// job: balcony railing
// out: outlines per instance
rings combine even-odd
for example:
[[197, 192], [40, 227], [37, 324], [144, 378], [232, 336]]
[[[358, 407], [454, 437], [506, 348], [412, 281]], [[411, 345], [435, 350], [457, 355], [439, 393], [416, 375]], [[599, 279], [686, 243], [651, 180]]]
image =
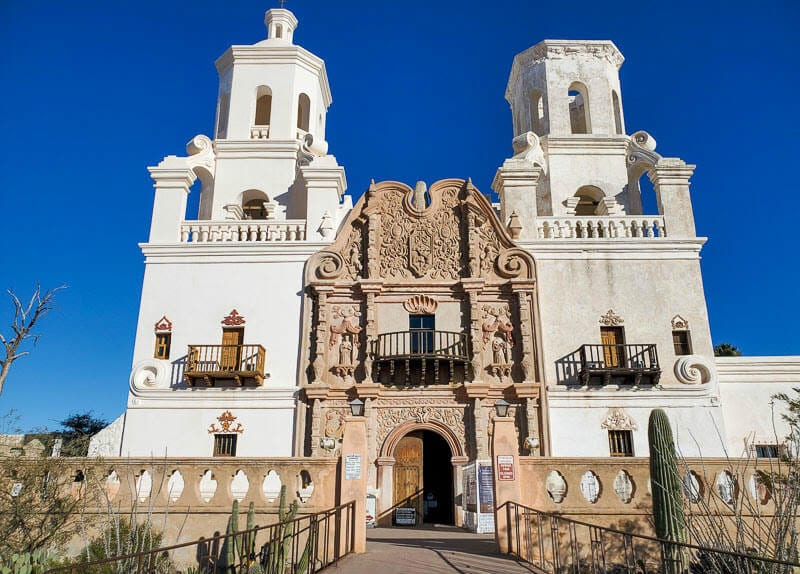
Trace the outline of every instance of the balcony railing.
[[208, 220], [206, 221], [184, 221], [181, 225], [181, 243], [234, 242], [265, 242], [288, 241], [303, 241], [306, 237], [306, 220], [275, 220], [265, 221], [243, 220], [234, 220], [214, 221]]
[[536, 218], [537, 231], [538, 239], [591, 239], [662, 238], [667, 236], [663, 216], [550, 216]]
[[[429, 373], [433, 373], [433, 384], [452, 381], [457, 365], [466, 369], [469, 362], [469, 339], [466, 333], [422, 329], [379, 334], [374, 353], [376, 365], [379, 370], [383, 367], [388, 369], [389, 378], [394, 379], [397, 371], [404, 373], [405, 384], [409, 385], [413, 383], [425, 385]], [[449, 376], [448, 381], [440, 381], [440, 369], [443, 365], [448, 369]]]
[[637, 386], [641, 384], [646, 376], [648, 384], [657, 384], [660, 378], [661, 371], [655, 344], [614, 344], [610, 345], [598, 344], [588, 344], [580, 347], [577, 352], [580, 360], [579, 376], [584, 385], [588, 385], [593, 377], [600, 376], [603, 384], [611, 384], [611, 378], [619, 378], [621, 382]]
[[189, 345], [184, 375], [187, 382], [190, 386], [217, 386], [227, 383], [239, 386], [262, 386], [265, 376], [265, 348], [260, 345]]

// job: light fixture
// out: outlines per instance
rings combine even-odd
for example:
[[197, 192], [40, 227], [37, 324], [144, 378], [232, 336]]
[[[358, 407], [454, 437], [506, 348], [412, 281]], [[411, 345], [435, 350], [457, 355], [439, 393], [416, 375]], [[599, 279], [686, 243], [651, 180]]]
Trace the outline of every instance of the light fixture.
[[364, 416], [364, 402], [357, 398], [349, 402], [350, 409], [352, 416]]
[[497, 416], [502, 418], [507, 416], [510, 404], [502, 398], [495, 402], [495, 408]]

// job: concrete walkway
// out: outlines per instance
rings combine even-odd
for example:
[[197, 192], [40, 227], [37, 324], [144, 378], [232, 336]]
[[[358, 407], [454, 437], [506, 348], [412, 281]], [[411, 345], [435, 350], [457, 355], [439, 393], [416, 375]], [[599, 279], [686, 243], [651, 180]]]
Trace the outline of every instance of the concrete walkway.
[[530, 574], [533, 570], [508, 557], [498, 554], [493, 535], [477, 535], [455, 527], [426, 525], [426, 527], [413, 529], [397, 528], [380, 528], [367, 530], [367, 553], [358, 555], [349, 555], [324, 571], [329, 573], [339, 572], [349, 574], [433, 574], [448, 573], [473, 574], [484, 573], [488, 574], [523, 573]]

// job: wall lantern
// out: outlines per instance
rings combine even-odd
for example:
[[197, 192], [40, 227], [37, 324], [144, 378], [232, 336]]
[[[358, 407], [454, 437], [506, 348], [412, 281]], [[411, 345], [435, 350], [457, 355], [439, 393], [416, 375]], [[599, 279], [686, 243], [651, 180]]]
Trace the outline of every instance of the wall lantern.
[[507, 416], [510, 405], [508, 402], [503, 399], [500, 399], [494, 404], [497, 416], [502, 418]]
[[351, 414], [354, 416], [364, 416], [364, 402], [357, 398], [349, 402]]

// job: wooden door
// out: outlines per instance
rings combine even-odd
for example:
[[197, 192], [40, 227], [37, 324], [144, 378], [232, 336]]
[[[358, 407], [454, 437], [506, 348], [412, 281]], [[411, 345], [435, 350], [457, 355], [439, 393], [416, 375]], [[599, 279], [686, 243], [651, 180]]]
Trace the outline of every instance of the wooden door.
[[244, 329], [224, 329], [223, 332], [221, 353], [220, 354], [220, 370], [225, 371], [237, 371], [241, 370], [239, 366], [241, 357], [243, 340]]
[[605, 367], [608, 368], [622, 367], [625, 363], [624, 348], [624, 332], [622, 327], [601, 327], [601, 340], [603, 347], [603, 355]]
[[423, 518], [422, 514], [423, 474], [423, 441], [421, 433], [412, 433], [402, 438], [395, 449], [395, 459], [393, 484], [394, 492], [393, 503], [395, 508], [415, 508], [417, 524], [421, 524]]

